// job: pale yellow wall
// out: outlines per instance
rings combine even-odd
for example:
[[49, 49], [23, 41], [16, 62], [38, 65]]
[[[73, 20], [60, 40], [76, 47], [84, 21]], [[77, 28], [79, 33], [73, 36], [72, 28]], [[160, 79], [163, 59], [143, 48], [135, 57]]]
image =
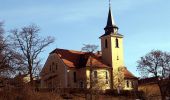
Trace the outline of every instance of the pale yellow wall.
[[[70, 69], [66, 72], [68, 72], [68, 84], [70, 88], [80, 88], [80, 82], [83, 82], [83, 86], [87, 85], [86, 84], [86, 69], [85, 68], [77, 69], [76, 69], [72, 68], [74, 69]], [[74, 82], [74, 72], [76, 72], [76, 82]]]
[[[23, 78], [23, 82], [26, 83], [30, 82], [30, 78], [29, 74]], [[35, 78], [34, 77], [34, 79], [35, 79]]]
[[[114, 74], [117, 73], [118, 73], [118, 69], [119, 67], [123, 67], [124, 65], [124, 59], [123, 44], [123, 37], [116, 36], [116, 34], [112, 35], [114, 34], [110, 35], [109, 35], [101, 37], [101, 43], [102, 57], [103, 61], [110, 65], [110, 67], [114, 68], [113, 69], [113, 78], [114, 76]], [[108, 47], [106, 49], [105, 46], [105, 42], [106, 38], [108, 43]], [[116, 44], [116, 37], [118, 40], [119, 46], [117, 49]], [[118, 83], [118, 79], [116, 79], [114, 78], [114, 81], [113, 86], [114, 84], [114, 83]], [[114, 85], [113, 87], [115, 87]]]
[[[111, 37], [111, 40], [112, 44], [111, 42], [112, 48], [111, 50], [113, 51], [111, 51], [112, 55], [112, 63], [114, 70], [116, 70], [117, 72], [118, 68], [119, 67], [125, 66], [124, 65], [124, 58], [123, 53], [124, 55], [123, 50], [123, 38], [118, 38], [119, 44], [119, 48], [116, 48], [116, 42], [115, 41], [116, 37]], [[119, 59], [117, 61], [117, 55]]]
[[[125, 86], [124, 89], [127, 90], [132, 90], [133, 89], [132, 86], [132, 81], [131, 80], [127, 80], [123, 81], [125, 82]], [[129, 82], [129, 88], [127, 85], [127, 81]]]
[[[106, 63], [110, 65], [108, 66], [112, 66], [112, 59], [111, 52], [112, 54], [111, 50], [112, 52], [111, 43], [111, 38], [108, 34], [107, 36], [101, 37], [101, 44], [102, 56], [102, 60]], [[105, 48], [105, 40], [106, 38], [108, 43], [106, 44], [108, 44], [108, 48]]]
[[[137, 86], [138, 88], [138, 80], [134, 79], [126, 79], [124, 80], [125, 84], [124, 90], [138, 90]], [[127, 85], [127, 80], [129, 83], [129, 88]]]
[[[109, 75], [110, 77], [109, 73], [110, 74], [108, 70], [104, 69], [94, 69], [92, 72], [92, 88], [95, 89], [100, 89], [105, 90], [106, 89], [110, 89], [110, 79]], [[90, 70], [88, 69], [86, 70], [87, 84], [87, 88], [90, 88]], [[94, 75], [94, 71], [97, 71], [97, 83], [96, 80], [93, 75]], [[108, 82], [106, 85], [106, 73], [105, 75], [106, 71], [108, 75]]]
[[[124, 62], [123, 47], [123, 38], [118, 38], [119, 44], [119, 48], [116, 48], [116, 43], [115, 41], [116, 37], [108, 35], [107, 36], [101, 37], [101, 41], [102, 55], [103, 60], [111, 66], [117, 71], [118, 67], [120, 67], [124, 66]], [[105, 39], [107, 39], [108, 43], [108, 48], [105, 48]], [[117, 55], [119, 59], [118, 61], [117, 59]]]
[[[57, 54], [50, 54], [44, 66], [42, 73], [41, 72], [42, 87], [48, 87], [48, 86], [51, 81], [52, 87], [59, 87], [66, 88], [67, 86], [67, 66], [65, 66], [65, 65], [62, 60], [61, 60]], [[52, 76], [56, 76], [51, 79], [47, 81], [44, 81], [50, 77]], [[50, 71], [50, 64], [52, 67], [52, 71]], [[55, 68], [56, 66], [55, 66], [57, 63], [57, 71]], [[54, 66], [52, 66], [52, 64], [54, 61]]]

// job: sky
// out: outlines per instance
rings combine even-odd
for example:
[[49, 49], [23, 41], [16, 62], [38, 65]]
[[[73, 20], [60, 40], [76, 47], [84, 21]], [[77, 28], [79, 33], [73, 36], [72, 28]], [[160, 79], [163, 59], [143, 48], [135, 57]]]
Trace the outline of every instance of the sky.
[[[104, 33], [104, 29], [103, 29], [106, 25], [108, 13], [109, 5], [108, 0], [0, 0], [0, 21], [5, 21], [5, 28], [7, 32], [12, 29], [30, 25], [31, 24], [35, 24], [39, 26], [41, 30], [39, 34], [41, 37], [52, 36], [56, 38], [55, 42], [46, 48], [42, 54], [41, 52], [42, 65], [44, 64], [50, 52], [56, 48], [59, 48], [75, 50], [81, 50], [84, 44], [91, 44], [100, 45], [100, 41], [99, 37]], [[116, 24], [119, 28], [119, 33], [124, 34], [124, 50], [125, 64], [127, 68], [137, 76], [139, 76], [138, 71], [136, 71], [137, 61], [144, 55], [152, 50], [161, 50], [165, 51], [170, 52], [170, 0], [111, 0], [112, 11]]]

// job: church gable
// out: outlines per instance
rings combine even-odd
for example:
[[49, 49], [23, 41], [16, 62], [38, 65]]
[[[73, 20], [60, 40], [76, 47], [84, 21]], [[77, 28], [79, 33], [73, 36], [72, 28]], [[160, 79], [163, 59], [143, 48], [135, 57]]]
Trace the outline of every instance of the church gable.
[[67, 86], [67, 80], [66, 82], [67, 76], [67, 68], [65, 64], [63, 62], [59, 57], [58, 55], [54, 54], [50, 54], [48, 57], [48, 58], [40, 74], [41, 75], [42, 85], [44, 87], [59, 87], [66, 88]]

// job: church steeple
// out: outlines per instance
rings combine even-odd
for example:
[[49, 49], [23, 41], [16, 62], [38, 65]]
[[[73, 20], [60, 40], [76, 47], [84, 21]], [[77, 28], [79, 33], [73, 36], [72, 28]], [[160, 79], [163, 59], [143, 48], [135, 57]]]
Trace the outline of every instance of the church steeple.
[[105, 36], [107, 34], [108, 35], [112, 33], [115, 33], [116, 35], [118, 28], [115, 23], [112, 13], [111, 9], [111, 5], [109, 2], [109, 10], [107, 22], [105, 29], [104, 27], [105, 32]]
[[115, 23], [112, 15], [111, 6], [109, 2], [109, 9], [107, 23], [105, 29], [104, 27], [105, 33], [101, 36], [100, 37], [101, 41], [101, 45], [102, 57], [103, 61], [109, 65], [113, 68], [117, 70], [119, 66], [124, 66], [123, 48], [123, 35], [122, 35], [118, 32], [118, 28]]
[[112, 15], [111, 7], [109, 7], [109, 11], [108, 16], [106, 28], [107, 26], [108, 28], [111, 27], [115, 26], [115, 22]]

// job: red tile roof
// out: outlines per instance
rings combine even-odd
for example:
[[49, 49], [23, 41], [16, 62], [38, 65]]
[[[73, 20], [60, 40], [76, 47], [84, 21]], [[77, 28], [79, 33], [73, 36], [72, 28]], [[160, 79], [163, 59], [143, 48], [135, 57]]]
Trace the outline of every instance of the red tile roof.
[[125, 67], [123, 71], [124, 73], [124, 77], [127, 79], [137, 79], [137, 77], [136, 77], [129, 71], [128, 71], [126, 67]]
[[58, 55], [66, 65], [70, 68], [74, 68], [78, 67], [79, 68], [83, 67], [90, 66], [90, 59], [92, 59], [92, 63], [93, 67], [97, 67], [102, 68], [110, 67], [102, 61], [101, 56], [101, 55], [94, 54], [92, 53], [77, 51], [72, 50], [60, 49], [56, 48], [58, 49], [56, 49], [49, 54], [55, 53], [58, 54]]

